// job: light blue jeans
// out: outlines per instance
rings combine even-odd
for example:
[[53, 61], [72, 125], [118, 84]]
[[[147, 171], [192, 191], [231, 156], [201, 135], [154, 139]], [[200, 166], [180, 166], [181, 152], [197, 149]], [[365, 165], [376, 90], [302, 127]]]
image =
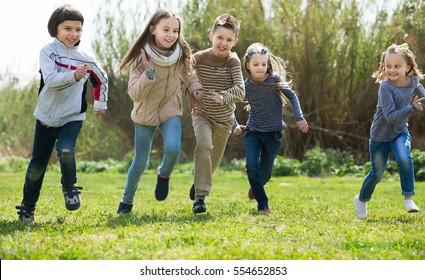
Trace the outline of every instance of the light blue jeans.
[[[157, 127], [155, 126], [147, 126], [135, 124], [135, 134], [134, 138], [135, 144], [135, 155], [132, 163], [128, 171], [127, 179], [122, 199], [124, 202], [133, 203], [136, 190], [137, 190], [140, 179], [148, 164], [154, 135]], [[164, 155], [159, 171], [162, 176], [170, 176], [176, 163], [179, 159], [181, 147], [181, 127], [180, 116], [178, 116], [168, 120], [159, 126], [160, 131], [164, 142]]]
[[410, 154], [411, 146], [411, 139], [410, 135], [407, 131], [406, 133], [402, 133], [394, 140], [390, 142], [379, 142], [369, 141], [369, 150], [371, 161], [371, 169], [364, 179], [359, 197], [360, 201], [366, 202], [370, 200], [377, 184], [381, 181], [387, 164], [390, 152], [394, 155], [399, 168], [400, 181], [402, 190], [402, 195], [407, 196], [414, 196], [414, 175], [413, 162]]

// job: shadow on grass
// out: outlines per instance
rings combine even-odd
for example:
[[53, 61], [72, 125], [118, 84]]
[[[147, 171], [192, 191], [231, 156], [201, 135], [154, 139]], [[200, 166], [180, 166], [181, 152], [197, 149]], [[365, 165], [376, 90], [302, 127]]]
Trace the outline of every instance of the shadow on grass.
[[368, 218], [366, 221], [366, 223], [381, 224], [386, 224], [390, 225], [399, 224], [415, 224], [419, 221], [417, 219], [418, 217], [411, 215], [413, 216], [397, 217], [392, 216], [380, 217]]
[[[11, 221], [1, 220], [0, 223], [0, 235], [4, 236], [2, 235], [12, 234], [18, 231], [38, 231], [38, 230], [46, 227], [46, 223], [28, 222], [22, 222], [17, 220], [15, 221]], [[47, 224], [51, 224], [50, 222]]]
[[107, 225], [108, 227], [113, 228], [124, 226], [137, 225], [145, 224], [166, 223], [203, 223], [213, 219], [213, 216], [208, 213], [195, 215], [193, 214], [185, 214], [179, 215], [163, 213], [157, 213], [154, 212], [150, 213], [144, 213], [140, 215], [133, 213], [127, 214], [113, 215], [109, 215]]

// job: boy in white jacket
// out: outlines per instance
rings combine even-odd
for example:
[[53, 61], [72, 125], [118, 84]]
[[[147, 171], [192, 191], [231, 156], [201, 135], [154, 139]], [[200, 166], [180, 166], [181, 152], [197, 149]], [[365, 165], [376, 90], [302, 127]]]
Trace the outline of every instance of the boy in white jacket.
[[68, 210], [75, 210], [79, 208], [81, 203], [80, 192], [82, 187], [76, 185], [77, 180], [76, 173], [75, 146], [83, 122], [86, 118], [87, 103], [86, 98], [87, 81], [89, 78], [93, 85], [94, 99], [94, 106], [96, 117], [102, 116], [107, 108], [108, 84], [107, 75], [94, 58], [79, 49], [79, 45], [84, 21], [82, 14], [76, 9], [69, 5], [62, 5], [52, 13], [48, 23], [48, 33], [55, 39], [40, 50], [40, 68], [41, 80], [37, 104], [34, 114], [36, 121], [32, 157], [27, 170], [23, 190], [23, 198], [20, 206], [17, 206], [20, 221], [32, 222], [34, 218], [34, 213], [39, 196], [47, 166], [54, 147], [56, 148], [62, 173], [61, 182], [65, 200], [65, 205]]

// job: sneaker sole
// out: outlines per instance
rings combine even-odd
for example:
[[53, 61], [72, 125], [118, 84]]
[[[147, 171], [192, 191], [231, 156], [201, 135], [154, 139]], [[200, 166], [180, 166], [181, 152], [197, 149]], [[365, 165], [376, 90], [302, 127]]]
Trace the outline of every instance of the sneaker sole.
[[192, 208], [193, 213], [196, 214], [202, 213], [206, 212], [207, 209], [205, 204], [203, 205], [201, 205], [197, 207]]
[[193, 213], [196, 214], [205, 213], [206, 212], [206, 208], [196, 208], [198, 209], [193, 209]]
[[193, 184], [190, 189], [189, 196], [189, 197], [193, 202], [195, 198], [195, 189]]

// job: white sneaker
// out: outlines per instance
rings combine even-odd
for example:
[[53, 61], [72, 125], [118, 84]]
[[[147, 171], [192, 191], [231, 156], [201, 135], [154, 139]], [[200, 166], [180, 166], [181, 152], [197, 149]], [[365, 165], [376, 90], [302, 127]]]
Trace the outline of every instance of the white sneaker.
[[357, 218], [362, 220], [366, 219], [367, 215], [367, 202], [363, 202], [359, 200], [359, 196], [358, 194], [355, 198], [355, 206]]
[[406, 199], [408, 200], [404, 200], [404, 202], [406, 209], [408, 213], [417, 212], [419, 212], [419, 207], [416, 205], [415, 204], [412, 199]]

